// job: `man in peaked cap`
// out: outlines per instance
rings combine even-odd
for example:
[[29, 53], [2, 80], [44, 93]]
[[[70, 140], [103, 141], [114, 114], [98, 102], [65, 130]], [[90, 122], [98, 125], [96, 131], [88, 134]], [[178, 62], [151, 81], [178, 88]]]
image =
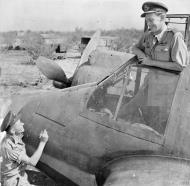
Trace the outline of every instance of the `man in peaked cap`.
[[167, 6], [162, 3], [156, 2], [146, 2], [142, 5], [142, 9], [144, 12], [141, 16], [141, 17], [145, 17], [146, 14], [155, 13], [167, 13], [168, 11], [168, 10]]
[[168, 10], [167, 6], [162, 3], [158, 2], [145, 2], [142, 6], [143, 13], [140, 17], [144, 17], [148, 27], [148, 29], [143, 35], [137, 44], [133, 48], [133, 53], [137, 55], [140, 63], [147, 65], [152, 66], [179, 71], [182, 71], [185, 66], [189, 63], [189, 58], [186, 44], [184, 43], [183, 36], [180, 32], [168, 27], [165, 22], [166, 14]]
[[3, 186], [24, 186], [31, 185], [28, 180], [28, 179], [27, 175], [25, 171], [26, 165], [30, 165], [35, 166], [39, 160], [42, 154], [44, 148], [48, 140], [48, 135], [46, 130], [45, 130], [40, 133], [40, 141], [39, 145], [37, 149], [31, 157], [27, 156], [24, 142], [22, 140], [23, 135], [24, 131], [24, 124], [20, 119], [20, 114], [16, 115], [11, 112], [9, 112], [4, 119], [4, 120], [1, 126], [1, 132], [6, 131], [6, 135], [2, 141], [1, 146], [2, 159], [1, 170], [1, 177], [3, 182]]

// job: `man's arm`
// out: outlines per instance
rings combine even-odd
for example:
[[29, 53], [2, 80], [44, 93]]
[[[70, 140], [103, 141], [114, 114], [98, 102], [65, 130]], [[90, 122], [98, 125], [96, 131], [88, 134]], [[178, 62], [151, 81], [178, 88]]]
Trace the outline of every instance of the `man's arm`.
[[144, 50], [145, 50], [144, 43], [146, 33], [144, 33], [141, 37], [139, 41], [137, 41], [139, 42], [135, 44], [132, 48], [132, 50], [133, 54], [137, 55], [137, 57], [140, 61], [141, 58], [145, 58], [146, 57], [146, 53], [145, 55]]
[[178, 71], [182, 71], [183, 69], [182, 65], [179, 64], [179, 63], [171, 61], [172, 62], [165, 62], [154, 60], [152, 60], [148, 57], [147, 57], [143, 59], [142, 64], [146, 64], [145, 65], [158, 67], [170, 70]]
[[143, 64], [151, 66], [154, 66], [166, 69], [178, 71], [182, 71], [185, 66], [189, 64], [189, 57], [186, 44], [184, 43], [183, 36], [180, 32], [176, 32], [171, 42], [171, 59], [172, 61], [165, 62], [157, 60], [151, 60], [150, 57], [146, 56], [146, 55], [143, 51], [143, 36], [140, 40], [135, 46], [133, 46], [132, 50], [135, 55], [137, 55], [139, 62], [141, 62]]
[[169, 62], [158, 61], [156, 60], [151, 60], [150, 57], [146, 56], [146, 55], [141, 49], [140, 50], [136, 44], [132, 49], [133, 53], [133, 54], [137, 55], [138, 60], [143, 64], [150, 66], [153, 66], [162, 68], [172, 70], [178, 71], [182, 71], [183, 69], [182, 65], [181, 65], [178, 63], [173, 61]]
[[184, 41], [183, 36], [181, 32], [176, 32], [172, 40], [171, 45], [172, 50], [171, 51], [171, 58], [173, 62], [177, 62], [179, 64], [183, 67], [187, 66], [189, 63], [189, 56], [188, 52], [187, 47]]
[[136, 45], [132, 47], [132, 50], [133, 54], [137, 55], [137, 57], [139, 60], [146, 57], [145, 53], [140, 49], [136, 46], [138, 45]]
[[184, 42], [182, 34], [179, 32], [177, 32], [174, 36], [173, 41], [172, 39], [171, 46], [172, 50], [171, 53], [171, 57], [172, 61], [165, 62], [156, 60], [151, 60], [150, 57], [146, 56], [146, 54], [139, 48], [139, 44], [135, 45], [133, 48], [133, 53], [137, 55], [139, 61], [143, 64], [150, 66], [154, 66], [166, 69], [178, 71], [182, 71], [185, 66], [189, 64], [189, 58], [187, 48], [185, 43]]
[[28, 157], [27, 154], [23, 153], [20, 157], [20, 161], [22, 161], [33, 166], [37, 166], [36, 165], [38, 162], [41, 156], [45, 146], [48, 140], [48, 135], [46, 130], [45, 130], [41, 132], [40, 137], [40, 142], [37, 149], [31, 157]]

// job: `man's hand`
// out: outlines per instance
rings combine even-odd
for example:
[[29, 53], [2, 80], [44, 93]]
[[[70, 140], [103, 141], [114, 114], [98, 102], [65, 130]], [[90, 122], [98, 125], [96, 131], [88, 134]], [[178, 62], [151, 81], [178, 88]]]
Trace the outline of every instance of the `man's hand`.
[[22, 153], [22, 155], [20, 155], [20, 161], [25, 162], [27, 164], [29, 164], [33, 166], [37, 166], [36, 165], [38, 162], [42, 154], [44, 148], [48, 140], [48, 134], [46, 130], [47, 129], [45, 129], [41, 131], [39, 136], [40, 140], [40, 142], [37, 149], [31, 157], [27, 156], [27, 154], [26, 153]]
[[40, 141], [46, 143], [47, 143], [49, 137], [46, 129], [44, 129], [44, 130], [40, 132], [40, 136], [38, 137], [40, 137]]
[[151, 65], [151, 60], [148, 56], [147, 57], [145, 53], [135, 46], [133, 46], [132, 49], [133, 55], [134, 53], [137, 57], [139, 61], [139, 64]]
[[144, 56], [140, 57], [142, 56], [138, 57], [138, 59], [140, 62], [140, 64], [151, 65], [151, 61], [150, 57], [146, 56]]

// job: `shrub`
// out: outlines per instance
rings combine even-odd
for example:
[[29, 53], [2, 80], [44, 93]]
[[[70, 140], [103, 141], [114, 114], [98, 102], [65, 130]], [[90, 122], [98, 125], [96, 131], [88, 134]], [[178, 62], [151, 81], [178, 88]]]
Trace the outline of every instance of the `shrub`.
[[41, 50], [44, 44], [44, 40], [43, 39], [39, 33], [27, 31], [22, 37], [21, 39], [22, 41], [21, 47], [25, 48], [25, 49], [28, 53], [33, 59], [37, 59], [41, 53]]

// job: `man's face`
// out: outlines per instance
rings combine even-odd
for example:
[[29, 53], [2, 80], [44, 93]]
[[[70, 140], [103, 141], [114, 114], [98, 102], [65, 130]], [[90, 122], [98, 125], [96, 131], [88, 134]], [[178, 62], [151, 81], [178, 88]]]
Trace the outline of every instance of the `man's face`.
[[161, 29], [163, 22], [163, 21], [160, 16], [155, 14], [156, 13], [149, 13], [151, 14], [146, 14], [145, 19], [147, 23], [148, 27], [150, 30], [150, 31], [154, 33], [159, 31]]
[[15, 133], [17, 135], [22, 135], [24, 131], [24, 123], [22, 123], [19, 119], [12, 127], [12, 129]]

